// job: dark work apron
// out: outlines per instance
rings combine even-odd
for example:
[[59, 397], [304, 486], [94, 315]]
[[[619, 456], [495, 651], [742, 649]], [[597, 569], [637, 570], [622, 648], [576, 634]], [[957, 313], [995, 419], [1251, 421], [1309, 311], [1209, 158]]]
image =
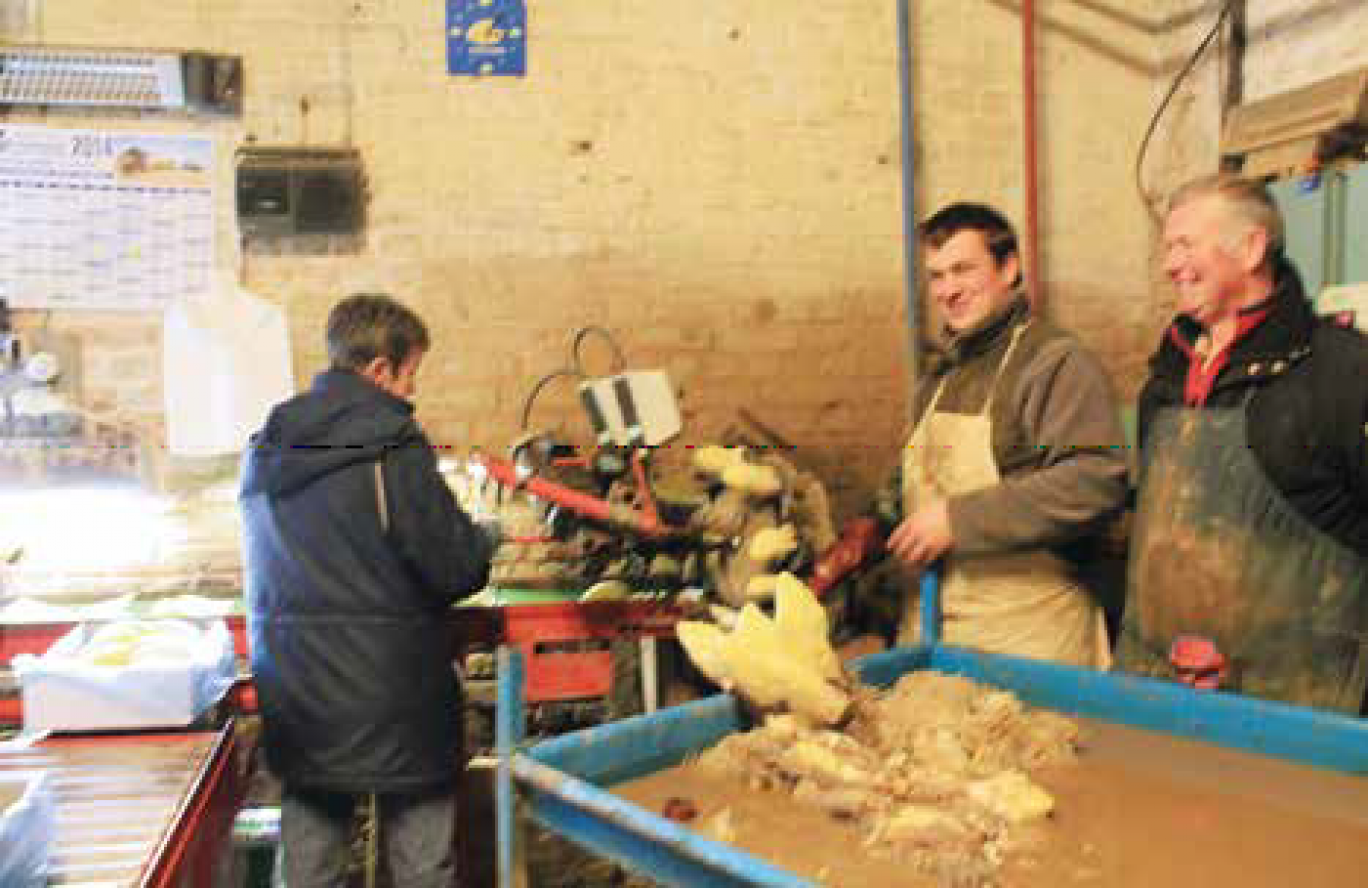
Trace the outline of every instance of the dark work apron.
[[1148, 456], [1131, 544], [1126, 611], [1117, 659], [1123, 671], [1173, 679], [1177, 673], [1168, 656], [1174, 641], [1188, 635], [1211, 641], [1229, 667], [1220, 688], [1300, 705], [1358, 713], [1368, 681], [1368, 560], [1314, 527], [1285, 501], [1267, 478], [1248, 446], [1245, 405], [1231, 409], [1164, 409], [1156, 419], [1145, 449]]

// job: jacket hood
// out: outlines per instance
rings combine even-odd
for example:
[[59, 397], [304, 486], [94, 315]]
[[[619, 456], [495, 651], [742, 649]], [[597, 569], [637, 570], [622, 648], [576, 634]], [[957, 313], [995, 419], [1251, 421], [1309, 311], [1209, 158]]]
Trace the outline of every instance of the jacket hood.
[[251, 437], [243, 468], [240, 497], [260, 493], [282, 495], [303, 488], [319, 478], [354, 464], [378, 460], [388, 449], [421, 440], [421, 433], [412, 417], [413, 407], [406, 401], [388, 393], [352, 371], [332, 369], [319, 374], [308, 391], [274, 407], [261, 431]]

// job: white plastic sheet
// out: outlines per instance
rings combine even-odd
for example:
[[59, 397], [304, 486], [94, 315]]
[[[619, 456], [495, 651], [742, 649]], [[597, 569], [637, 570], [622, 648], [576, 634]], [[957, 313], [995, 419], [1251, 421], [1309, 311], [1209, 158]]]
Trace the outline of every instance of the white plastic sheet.
[[163, 365], [168, 449], [176, 455], [205, 457], [241, 452], [250, 434], [259, 428], [272, 406], [294, 394], [287, 323], [282, 309], [239, 287], [229, 275], [219, 274], [213, 291], [199, 297], [182, 299], [170, 305], [165, 312]]

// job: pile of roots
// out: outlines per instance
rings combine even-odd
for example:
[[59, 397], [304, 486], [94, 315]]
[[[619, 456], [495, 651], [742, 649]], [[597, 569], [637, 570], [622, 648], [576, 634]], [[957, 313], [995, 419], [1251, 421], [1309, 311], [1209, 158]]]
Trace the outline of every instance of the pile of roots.
[[730, 736], [701, 755], [696, 765], [744, 781], [754, 788], [789, 795], [798, 803], [815, 806], [861, 829], [867, 852], [897, 858], [942, 884], [967, 888], [994, 884], [994, 874], [1006, 854], [1026, 841], [1022, 825], [1048, 817], [1055, 806], [1052, 797], [1029, 776], [1041, 767], [1073, 760], [1079, 739], [1078, 725], [1054, 713], [1026, 708], [1014, 695], [960, 677], [915, 671], [886, 692], [856, 691], [852, 718], [843, 729], [819, 726], [790, 714], [771, 715], [755, 730]]

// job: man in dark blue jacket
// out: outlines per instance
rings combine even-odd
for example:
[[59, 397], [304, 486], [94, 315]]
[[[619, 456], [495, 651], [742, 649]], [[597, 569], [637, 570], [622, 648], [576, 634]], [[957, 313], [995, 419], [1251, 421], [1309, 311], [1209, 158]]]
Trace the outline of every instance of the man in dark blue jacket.
[[326, 329], [331, 368], [317, 376], [309, 390], [277, 406], [247, 450], [241, 486], [251, 664], [263, 715], [263, 743], [268, 763], [284, 785], [281, 823], [286, 882], [293, 888], [344, 885], [349, 829], [358, 798], [376, 806], [381, 837], [395, 885], [447, 887], [454, 883], [455, 786], [461, 763], [461, 696], [447, 622], [450, 605], [484, 586], [496, 537], [462, 511], [439, 474], [433, 449], [413, 417], [414, 376], [430, 342], [425, 325], [412, 311], [383, 295], [353, 295], [332, 309]]

